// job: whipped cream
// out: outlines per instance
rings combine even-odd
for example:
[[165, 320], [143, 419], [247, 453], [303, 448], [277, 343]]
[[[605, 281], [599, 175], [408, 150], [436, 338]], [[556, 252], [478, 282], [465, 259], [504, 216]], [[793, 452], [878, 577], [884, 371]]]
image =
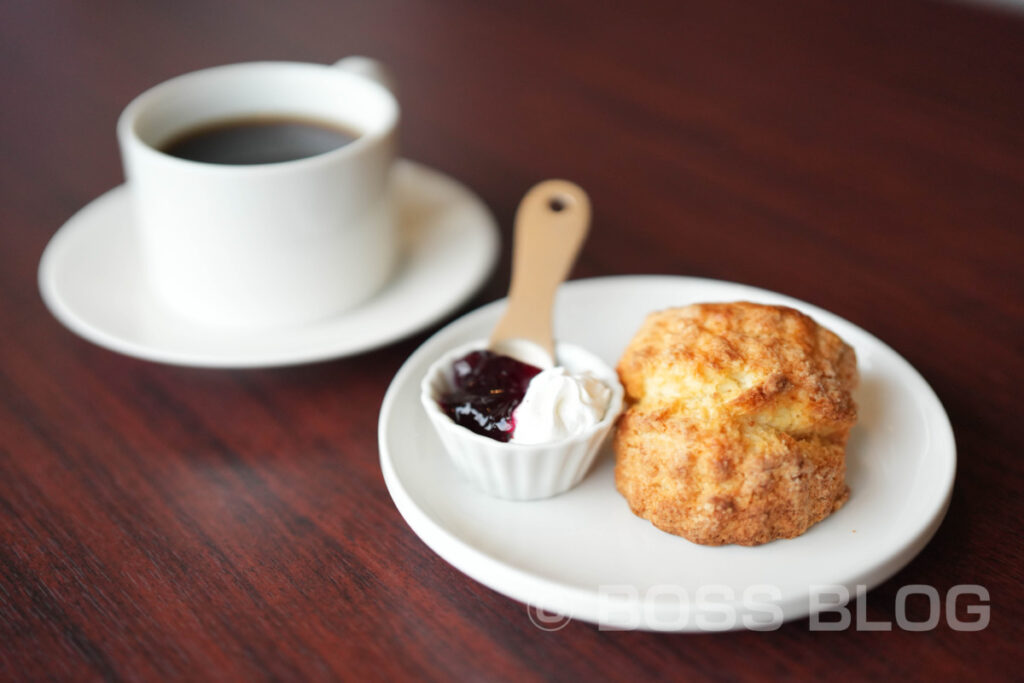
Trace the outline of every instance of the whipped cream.
[[513, 413], [515, 426], [511, 443], [532, 444], [553, 442], [578, 434], [600, 422], [606, 413], [612, 394], [611, 389], [601, 380], [589, 373], [571, 374], [563, 367], [554, 367], [542, 371], [531, 379], [523, 399]]

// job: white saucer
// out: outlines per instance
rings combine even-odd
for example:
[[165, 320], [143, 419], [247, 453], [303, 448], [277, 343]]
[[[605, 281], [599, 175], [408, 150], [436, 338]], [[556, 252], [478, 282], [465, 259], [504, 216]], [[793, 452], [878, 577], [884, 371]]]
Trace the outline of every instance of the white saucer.
[[425, 328], [461, 305], [481, 286], [495, 264], [499, 243], [498, 229], [490, 211], [469, 189], [446, 175], [403, 159], [395, 166], [403, 253], [394, 279], [367, 303], [342, 315], [307, 325], [258, 332], [207, 327], [184, 319], [164, 307], [144, 285], [131, 218], [128, 189], [123, 184], [101, 196], [76, 213], [53, 237], [41, 258], [38, 282], [44, 301], [55, 316], [72, 331], [101, 346], [133, 357], [174, 364], [225, 368], [286, 365], [337, 358], [379, 347]]
[[[945, 515], [955, 475], [955, 444], [946, 412], [929, 386], [911, 365], [880, 340], [836, 315], [786, 296], [737, 284], [684, 277], [628, 276], [574, 281], [562, 285], [556, 304], [556, 332], [559, 340], [584, 346], [613, 366], [648, 311], [702, 301], [750, 300], [797, 307], [843, 337], [857, 352], [862, 383], [855, 394], [860, 416], [848, 446], [848, 481], [852, 494], [845, 506], [798, 538], [754, 547], [705, 547], [665, 533], [632, 514], [613, 484], [613, 455], [608, 447], [582, 485], [560, 496], [537, 502], [512, 502], [489, 497], [461, 479], [443, 451], [419, 402], [419, 384], [428, 366], [446, 350], [489, 333], [505, 304], [497, 301], [455, 321], [426, 341], [399, 370], [384, 399], [379, 422], [379, 448], [384, 479], [397, 507], [415, 533], [440, 556], [471, 577], [501, 593], [540, 609], [612, 628], [691, 631], [749, 627], [803, 617], [860, 586], [871, 588], [894, 574], [924, 548]], [[542, 614], [541, 628], [553, 628], [565, 623]]]

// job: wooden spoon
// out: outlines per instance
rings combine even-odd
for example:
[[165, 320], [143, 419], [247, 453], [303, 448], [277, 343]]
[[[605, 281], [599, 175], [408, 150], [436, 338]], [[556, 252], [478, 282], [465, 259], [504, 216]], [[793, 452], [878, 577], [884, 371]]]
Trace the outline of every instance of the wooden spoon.
[[567, 276], [588, 232], [591, 210], [588, 196], [579, 186], [564, 180], [546, 180], [532, 187], [523, 198], [517, 210], [514, 229], [513, 266], [506, 311], [492, 332], [489, 344], [491, 350], [543, 368], [555, 366], [554, 341], [552, 327], [554, 297], [558, 286]]

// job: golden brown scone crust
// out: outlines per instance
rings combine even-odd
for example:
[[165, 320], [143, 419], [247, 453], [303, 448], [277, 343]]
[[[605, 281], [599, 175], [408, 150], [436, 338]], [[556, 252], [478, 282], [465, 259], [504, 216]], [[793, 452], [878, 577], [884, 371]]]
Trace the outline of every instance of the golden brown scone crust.
[[856, 407], [850, 393], [858, 381], [854, 349], [809, 317], [791, 308], [740, 302], [691, 305], [650, 314], [627, 348], [617, 367], [630, 407], [622, 417], [615, 438], [617, 487], [635, 514], [651, 521], [656, 527], [698, 543], [754, 545], [799, 535], [843, 505], [849, 495], [845, 480], [845, 446], [850, 429], [856, 421]]

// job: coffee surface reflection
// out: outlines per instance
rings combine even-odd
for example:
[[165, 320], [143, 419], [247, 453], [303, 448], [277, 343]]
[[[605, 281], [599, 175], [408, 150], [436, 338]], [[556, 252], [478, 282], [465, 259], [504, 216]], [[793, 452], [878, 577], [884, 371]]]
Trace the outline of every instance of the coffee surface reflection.
[[359, 133], [332, 123], [308, 119], [277, 117], [250, 117], [217, 121], [188, 130], [175, 136], [160, 147], [164, 153], [183, 159], [212, 164], [245, 165], [275, 163], [298, 160], [334, 150], [357, 140]]

